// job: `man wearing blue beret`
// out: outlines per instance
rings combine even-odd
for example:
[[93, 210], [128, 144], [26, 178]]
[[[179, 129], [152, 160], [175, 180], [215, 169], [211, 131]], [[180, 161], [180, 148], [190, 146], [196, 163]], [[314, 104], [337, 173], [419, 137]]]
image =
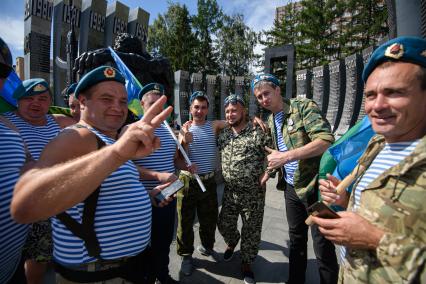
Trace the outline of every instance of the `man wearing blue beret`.
[[[177, 180], [177, 176], [175, 175], [176, 169], [183, 169], [187, 170], [187, 166], [181, 155], [178, 155], [176, 144], [166, 127], [163, 124], [154, 131], [155, 135], [161, 139], [161, 147], [150, 155], [142, 159], [133, 160], [140, 170], [141, 177], [141, 181], [147, 190], [152, 190], [159, 185]], [[171, 203], [163, 207], [153, 206], [152, 214], [151, 246], [155, 253], [152, 260], [154, 264], [154, 273], [157, 280], [156, 284], [167, 284], [180, 283], [169, 276], [169, 261], [170, 246], [173, 240], [175, 224], [176, 201], [174, 199]], [[150, 83], [143, 87], [139, 94], [142, 110], [146, 113], [150, 107], [164, 95], [164, 86], [158, 83]]]
[[312, 218], [319, 226], [321, 232], [334, 243], [345, 246], [344, 259], [339, 276], [339, 283], [425, 283], [426, 279], [425, 267], [426, 257], [426, 208], [424, 204], [426, 199], [426, 115], [426, 40], [415, 37], [399, 37], [386, 42], [374, 51], [363, 72], [362, 78], [364, 82], [365, 110], [377, 135], [372, 138], [353, 173], [356, 177], [351, 196], [345, 191], [340, 195], [336, 194], [335, 187], [340, 183], [334, 176], [320, 185], [321, 193], [325, 201], [347, 207], [347, 211], [339, 213], [340, 218], [332, 219]]
[[[161, 111], [167, 97], [163, 96], [145, 114], [143, 119], [129, 126], [118, 140], [118, 132], [125, 122], [128, 110], [127, 97], [124, 78], [117, 69], [107, 66], [101, 66], [86, 74], [79, 82], [75, 90], [75, 96], [79, 99], [81, 106], [81, 117], [78, 124], [63, 131], [46, 147], [34, 170], [23, 176], [21, 185], [17, 185], [11, 211], [16, 220], [27, 223], [53, 216], [52, 223], [54, 246], [53, 256], [57, 275], [57, 283], [118, 283], [148, 283], [151, 270], [148, 245], [150, 240], [151, 220], [151, 202], [147, 192], [139, 180], [139, 172], [131, 159], [141, 158], [150, 154], [159, 147], [159, 139], [154, 134], [154, 129], [172, 112], [170, 107]], [[152, 193], [158, 193], [159, 188]]]
[[[73, 119], [61, 114], [48, 114], [49, 107], [51, 106], [52, 98], [47, 80], [39, 78], [22, 81], [22, 86], [18, 87], [13, 95], [17, 100], [18, 107], [16, 111], [4, 113], [4, 116], [12, 122], [16, 126], [20, 133], [33, 158], [37, 161], [47, 143], [57, 136], [61, 129], [66, 127], [75, 123]], [[48, 262], [50, 262], [52, 254], [52, 246], [50, 222], [46, 220], [32, 225], [24, 250], [24, 257], [27, 259], [26, 264], [26, 272], [28, 280], [37, 282], [42, 281]]]
[[80, 119], [80, 104], [78, 100], [75, 96], [75, 91], [77, 84], [78, 83], [73, 83], [66, 89], [65, 94], [68, 100], [68, 105], [72, 116], [75, 121], [78, 122]]
[[[308, 215], [307, 208], [317, 200], [317, 194], [314, 187], [309, 184], [318, 172], [321, 156], [334, 140], [328, 121], [324, 118], [318, 106], [314, 101], [307, 99], [286, 99], [282, 97], [278, 79], [272, 74], [257, 74], [251, 84], [252, 90], [259, 104], [272, 112], [268, 119], [268, 123], [272, 133], [272, 137], [276, 150], [266, 149], [269, 153], [268, 158], [268, 171], [279, 170], [278, 184], [277, 188], [284, 191], [286, 214], [289, 230], [290, 243], [289, 248], [289, 276], [288, 283], [304, 283], [307, 264], [307, 253], [308, 227], [304, 222]], [[334, 245], [323, 237], [315, 226], [311, 230], [314, 248], [317, 258], [321, 283], [337, 283], [338, 268]]]

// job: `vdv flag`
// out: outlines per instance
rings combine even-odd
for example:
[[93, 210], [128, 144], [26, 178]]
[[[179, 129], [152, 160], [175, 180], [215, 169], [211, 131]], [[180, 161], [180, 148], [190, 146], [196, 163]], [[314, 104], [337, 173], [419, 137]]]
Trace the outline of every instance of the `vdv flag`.
[[[337, 164], [336, 168], [333, 173], [333, 175], [340, 179], [342, 179], [348, 175], [355, 167], [359, 158], [364, 152], [370, 140], [374, 135], [375, 133], [372, 128], [371, 123], [366, 115], [362, 120], [348, 131], [342, 138], [337, 141], [338, 143], [330, 147], [328, 150], [333, 157]], [[347, 133], [348, 135], [345, 137]]]
[[118, 68], [125, 78], [126, 80], [126, 88], [128, 96], [128, 107], [131, 112], [140, 118], [143, 114], [143, 111], [140, 105], [140, 101], [139, 100], [138, 95], [143, 86], [137, 79], [130, 70], [124, 63], [114, 50], [110, 46], [109, 48], [112, 56]]
[[0, 111], [1, 113], [12, 110], [16, 109], [17, 105], [17, 101], [14, 97], [13, 99], [13, 94], [18, 87], [22, 87], [22, 82], [14, 70], [12, 70], [7, 78], [4, 83], [3, 87], [0, 91], [0, 97], [1, 95], [0, 104]]

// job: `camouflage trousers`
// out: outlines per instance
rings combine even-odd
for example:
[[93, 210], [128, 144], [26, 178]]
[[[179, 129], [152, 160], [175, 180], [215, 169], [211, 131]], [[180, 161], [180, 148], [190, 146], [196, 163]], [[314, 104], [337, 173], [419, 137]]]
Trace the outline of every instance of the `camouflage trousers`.
[[193, 227], [196, 213], [199, 221], [199, 233], [202, 245], [206, 248], [213, 249], [215, 238], [215, 233], [218, 215], [217, 187], [214, 175], [213, 177], [202, 181], [207, 191], [203, 193], [195, 178], [190, 177], [189, 187], [180, 190], [177, 195], [177, 212], [178, 216], [177, 239], [177, 254], [183, 256], [188, 255], [192, 255], [194, 248], [194, 234]]
[[[261, 233], [263, 220], [265, 201], [265, 190], [258, 185], [254, 185], [250, 188], [248, 187], [243, 189], [230, 186], [225, 184], [222, 206], [219, 216], [218, 229], [228, 246], [235, 247], [241, 238], [241, 253], [242, 263], [252, 263], [257, 255], [261, 238]], [[241, 236], [237, 228], [238, 216], [241, 216], [242, 221]]]

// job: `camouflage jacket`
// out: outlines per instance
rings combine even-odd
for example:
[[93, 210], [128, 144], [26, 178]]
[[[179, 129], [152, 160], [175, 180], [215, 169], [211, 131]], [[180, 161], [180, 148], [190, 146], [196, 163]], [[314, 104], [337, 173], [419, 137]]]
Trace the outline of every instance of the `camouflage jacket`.
[[[388, 169], [368, 185], [362, 192], [359, 206], [357, 213], [378, 227], [386, 232], [380, 241], [378, 248], [373, 250], [348, 249], [346, 259], [341, 269], [340, 278], [340, 283], [426, 283], [424, 267], [426, 260], [426, 208], [424, 204], [426, 200], [426, 136], [424, 136], [413, 152], [397, 165]], [[383, 148], [385, 143], [383, 136], [376, 135], [371, 140], [365, 152], [358, 162], [367, 168]], [[354, 202], [354, 193], [349, 200], [348, 210], [353, 210]], [[364, 172], [359, 172], [358, 183]]]
[[266, 168], [266, 159], [267, 153], [264, 148], [266, 146], [271, 147], [272, 143], [270, 135], [264, 132], [257, 127], [253, 129], [252, 123], [249, 122], [243, 130], [237, 135], [235, 135], [230, 127], [227, 127], [220, 132], [217, 142], [219, 150], [221, 153], [222, 173], [226, 184], [241, 189], [250, 189], [254, 186], [259, 186], [259, 175], [263, 174]]
[[[283, 107], [284, 118], [283, 125], [281, 130], [284, 141], [289, 150], [295, 149], [303, 146], [317, 139], [321, 139], [333, 143], [335, 138], [331, 132], [330, 125], [326, 119], [322, 115], [320, 110], [315, 102], [309, 99], [284, 99], [284, 109]], [[294, 174], [294, 188], [300, 199], [304, 200], [309, 193], [313, 192], [314, 187], [308, 185], [318, 172], [321, 156], [320, 156], [298, 161], [298, 166]], [[277, 150], [276, 131], [274, 120], [274, 116], [272, 113], [268, 119], [268, 124], [271, 129], [272, 139]], [[285, 189], [285, 182], [283, 178], [283, 173], [281, 167], [277, 188], [281, 190]]]

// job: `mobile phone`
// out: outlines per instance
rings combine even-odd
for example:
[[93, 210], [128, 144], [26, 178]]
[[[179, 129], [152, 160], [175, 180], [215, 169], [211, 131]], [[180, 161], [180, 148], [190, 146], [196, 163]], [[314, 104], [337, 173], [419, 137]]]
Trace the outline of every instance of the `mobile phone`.
[[311, 215], [316, 216], [323, 218], [331, 219], [336, 218], [340, 218], [340, 217], [335, 211], [325, 204], [322, 202], [318, 201], [306, 209], [308, 210], [308, 211]]
[[171, 196], [178, 191], [184, 187], [184, 183], [179, 179], [178, 179], [172, 183], [168, 186], [159, 192], [155, 197], [160, 202], [167, 198]]

